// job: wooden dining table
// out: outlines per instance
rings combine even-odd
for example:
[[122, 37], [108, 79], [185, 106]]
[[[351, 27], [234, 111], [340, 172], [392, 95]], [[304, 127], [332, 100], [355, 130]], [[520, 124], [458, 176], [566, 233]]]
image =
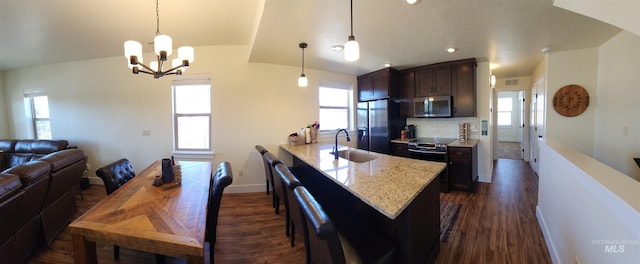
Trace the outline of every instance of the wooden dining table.
[[178, 184], [173, 182], [157, 186], [152, 184], [156, 176], [161, 176], [161, 161], [156, 161], [140, 173], [74, 221], [68, 227], [73, 237], [74, 263], [97, 263], [96, 242], [118, 245], [118, 246], [157, 254], [186, 258], [188, 263], [204, 263], [205, 232], [209, 186], [213, 165], [209, 162], [179, 161], [182, 168], [182, 182]]

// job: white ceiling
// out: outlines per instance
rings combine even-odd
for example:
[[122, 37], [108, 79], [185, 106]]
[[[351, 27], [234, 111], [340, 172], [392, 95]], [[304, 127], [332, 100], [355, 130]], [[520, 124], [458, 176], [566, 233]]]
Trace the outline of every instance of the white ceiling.
[[[196, 47], [196, 63], [198, 63], [197, 45], [251, 45], [249, 61], [254, 62], [301, 66], [301, 52], [297, 43], [305, 41], [310, 45], [305, 51], [305, 67], [357, 75], [383, 68], [386, 61], [401, 69], [438, 62], [476, 57], [479, 61], [490, 61], [494, 67], [493, 72], [500, 78], [530, 75], [543, 56], [541, 49], [547, 47], [554, 51], [594, 47], [598, 46], [621, 30], [617, 27], [553, 6], [553, 0], [422, 0], [418, 5], [409, 5], [403, 0], [353, 0], [354, 34], [362, 49], [359, 62], [345, 63], [341, 52], [332, 51], [331, 46], [345, 43], [349, 34], [349, 0], [160, 0], [160, 32], [172, 36], [175, 46], [188, 45]], [[123, 56], [123, 41], [133, 39], [144, 43], [151, 42], [156, 30], [155, 5], [154, 0], [0, 0], [0, 71], [38, 65], [115, 56]], [[445, 52], [446, 47], [456, 47], [458, 52], [451, 54]], [[146, 53], [152, 51], [152, 45], [143, 48]]]

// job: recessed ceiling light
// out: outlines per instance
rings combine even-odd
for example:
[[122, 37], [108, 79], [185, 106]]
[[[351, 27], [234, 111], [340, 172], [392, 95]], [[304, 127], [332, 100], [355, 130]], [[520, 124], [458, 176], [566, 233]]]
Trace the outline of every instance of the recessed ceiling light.
[[407, 3], [412, 5], [415, 4], [419, 3], [421, 1], [419, 0], [406, 0]]
[[449, 48], [448, 47], [446, 51], [450, 53], [453, 53], [457, 51], [457, 49], [452, 47]]
[[344, 46], [342, 45], [335, 45], [330, 48], [334, 51], [342, 51], [344, 48]]
[[385, 62], [384, 67], [390, 67], [393, 65], [390, 63], [386, 63]]
[[541, 49], [541, 52], [544, 53], [548, 53], [550, 51], [550, 47], [545, 47]]

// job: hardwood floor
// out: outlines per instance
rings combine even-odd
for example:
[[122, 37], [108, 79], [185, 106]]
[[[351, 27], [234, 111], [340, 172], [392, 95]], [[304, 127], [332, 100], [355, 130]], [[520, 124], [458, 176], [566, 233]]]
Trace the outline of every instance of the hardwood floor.
[[[537, 189], [538, 179], [526, 163], [521, 160], [500, 159], [495, 163], [493, 184], [480, 183], [475, 194], [455, 191], [441, 195], [441, 199], [462, 204], [458, 217], [447, 242], [441, 243], [441, 249], [436, 263], [552, 263], [535, 216], [535, 206], [537, 202]], [[301, 236], [296, 236], [298, 241], [293, 249], [289, 245], [289, 239], [285, 235], [284, 211], [279, 215], [275, 215], [271, 203], [271, 198], [263, 193], [245, 193], [243, 194], [224, 194], [219, 216], [217, 240], [214, 251], [215, 263], [304, 263], [305, 255]], [[38, 250], [27, 263], [73, 263], [73, 253], [70, 235], [65, 230], [49, 248]], [[113, 261], [113, 245], [98, 243], [97, 247], [99, 263], [154, 263], [156, 258], [153, 254], [120, 248], [120, 262]], [[83, 191], [84, 201], [77, 195], [79, 211], [84, 212], [107, 195], [103, 186], [93, 186]], [[168, 257], [166, 263], [187, 263], [184, 259]], [[206, 252], [205, 262], [209, 262], [209, 252]]]

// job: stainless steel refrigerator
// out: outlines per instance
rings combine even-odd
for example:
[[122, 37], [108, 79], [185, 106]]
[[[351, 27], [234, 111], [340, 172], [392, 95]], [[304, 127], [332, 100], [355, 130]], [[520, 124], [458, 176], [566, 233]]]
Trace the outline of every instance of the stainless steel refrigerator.
[[375, 100], [377, 101], [361, 102], [357, 104], [357, 119], [358, 135], [357, 148], [385, 154], [390, 154], [391, 150], [391, 139], [400, 138], [400, 134], [405, 125], [405, 119], [400, 117], [399, 108], [399, 104], [391, 100]]

